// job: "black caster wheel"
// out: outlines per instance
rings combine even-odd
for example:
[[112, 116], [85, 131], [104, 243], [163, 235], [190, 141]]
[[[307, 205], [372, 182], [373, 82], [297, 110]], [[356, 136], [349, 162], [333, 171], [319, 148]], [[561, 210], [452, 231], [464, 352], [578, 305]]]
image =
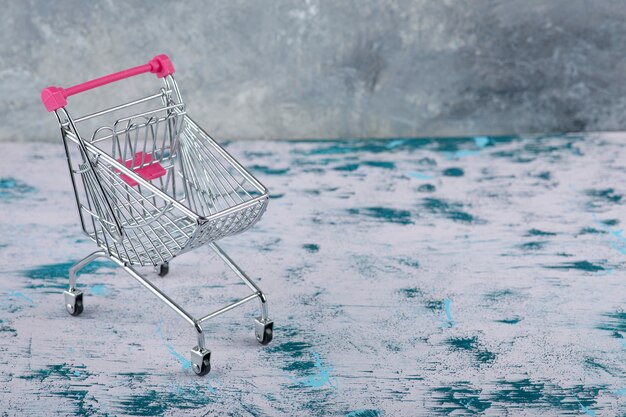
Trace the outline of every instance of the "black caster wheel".
[[267, 345], [272, 341], [273, 337], [273, 321], [269, 320], [263, 320], [259, 317], [259, 318], [255, 319], [255, 334], [258, 342], [263, 345]]
[[155, 269], [158, 275], [162, 277], [166, 276], [168, 274], [169, 270], [169, 263], [167, 262], [155, 266]]
[[207, 349], [203, 349], [196, 346], [191, 351], [191, 356], [192, 368], [195, 373], [199, 376], [203, 376], [209, 373], [211, 369], [210, 361], [211, 351]]
[[79, 291], [75, 291], [71, 292], [69, 291], [64, 291], [65, 305], [67, 310], [70, 315], [75, 316], [80, 315], [83, 311], [83, 293]]

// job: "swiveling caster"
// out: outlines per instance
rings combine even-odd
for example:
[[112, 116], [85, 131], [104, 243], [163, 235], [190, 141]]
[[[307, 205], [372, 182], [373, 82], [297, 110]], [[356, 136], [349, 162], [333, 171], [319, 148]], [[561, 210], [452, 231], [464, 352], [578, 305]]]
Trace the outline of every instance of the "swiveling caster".
[[77, 275], [78, 271], [94, 260], [100, 257], [105, 257], [108, 255], [103, 250], [99, 250], [92, 253], [78, 262], [69, 269], [69, 288], [64, 294], [65, 306], [70, 315], [77, 316], [83, 312], [83, 293], [76, 289], [77, 281]]
[[160, 264], [155, 266], [155, 270], [159, 276], [163, 277], [167, 275], [169, 271], [169, 264], [168, 262], [164, 262]]
[[211, 369], [210, 362], [211, 351], [207, 349], [196, 346], [191, 349], [191, 359], [193, 371], [199, 376], [203, 376], [209, 373], [210, 369]]
[[273, 335], [273, 321], [268, 319], [263, 320], [261, 316], [255, 319], [255, 333], [257, 341], [263, 345], [267, 345], [272, 341]]
[[70, 315], [75, 316], [80, 315], [83, 311], [83, 292], [76, 290], [71, 291], [64, 291], [65, 304], [66, 308]]

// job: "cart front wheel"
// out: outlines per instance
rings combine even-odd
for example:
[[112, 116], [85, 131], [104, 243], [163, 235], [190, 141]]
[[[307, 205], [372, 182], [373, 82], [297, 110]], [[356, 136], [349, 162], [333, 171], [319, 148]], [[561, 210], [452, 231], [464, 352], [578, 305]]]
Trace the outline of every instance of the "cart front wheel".
[[211, 369], [210, 360], [211, 352], [207, 349], [200, 348], [196, 346], [192, 349], [191, 354], [192, 370], [199, 376], [203, 376], [209, 373]]
[[79, 291], [75, 291], [71, 292], [66, 290], [64, 293], [65, 301], [65, 305], [67, 310], [70, 315], [75, 316], [80, 315], [83, 311], [83, 293]]

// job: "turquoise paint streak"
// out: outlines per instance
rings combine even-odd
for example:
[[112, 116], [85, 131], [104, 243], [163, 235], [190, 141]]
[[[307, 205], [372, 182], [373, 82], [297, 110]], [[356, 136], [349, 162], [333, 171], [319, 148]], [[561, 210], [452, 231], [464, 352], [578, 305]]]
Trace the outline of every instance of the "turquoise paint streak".
[[392, 149], [397, 147], [401, 145], [406, 141], [402, 140], [392, 140], [392, 141], [386, 144], [385, 147], [388, 149]]
[[94, 284], [90, 289], [89, 293], [100, 296], [105, 296], [108, 292], [108, 290], [104, 284]]
[[165, 338], [163, 334], [161, 326], [162, 326], [162, 319], [157, 326], [156, 332], [160, 337], [170, 354], [180, 362], [182, 366], [182, 369], [186, 370], [187, 369], [191, 369], [192, 365], [191, 361], [176, 351], [172, 345], [166, 342]]
[[318, 388], [328, 384], [329, 385], [334, 388], [337, 386], [333, 384], [330, 377], [330, 373], [331, 367], [325, 366], [322, 365], [322, 362], [319, 354], [315, 352], [311, 352], [315, 362], [314, 365], [318, 372], [318, 374], [308, 377], [296, 379], [302, 385], [315, 388]]
[[23, 198], [25, 194], [30, 193], [36, 191], [35, 188], [21, 181], [14, 178], [0, 178], [0, 201], [9, 202], [14, 199]]
[[626, 237], [622, 235], [624, 229], [612, 229], [603, 222], [599, 221], [595, 213], [593, 215], [593, 219], [596, 224], [600, 230], [607, 232], [616, 239], [616, 242], [609, 242], [610, 246], [621, 254], [626, 255]]
[[418, 179], [423, 180], [429, 180], [433, 178], [434, 177], [430, 175], [422, 172], [411, 171], [413, 172], [408, 172], [407, 174], [409, 177]]
[[617, 230], [609, 230], [610, 234], [617, 239], [617, 243], [612, 244], [611, 246], [615, 249], [622, 254], [626, 254], [626, 237], [622, 236], [623, 230], [621, 229]]
[[448, 298], [449, 299], [444, 299], [444, 310], [446, 318], [446, 323], [443, 324], [442, 327], [453, 327], [456, 323], [453, 318], [451, 312], [451, 306], [452, 300]]
[[596, 413], [583, 405], [577, 398], [577, 401], [580, 407], [581, 411], [590, 416], [595, 417], [596, 417]]
[[18, 291], [11, 290], [8, 294], [9, 297], [13, 297], [25, 300], [26, 301], [31, 304], [33, 304], [33, 300], [29, 297]]
[[446, 152], [445, 154], [449, 160], [454, 160], [476, 155], [480, 154], [480, 151], [474, 150], [457, 150], [459, 151], [451, 152]]
[[489, 142], [489, 138], [480, 136], [482, 137], [475, 137], [474, 139], [476, 146], [478, 146], [480, 148], [484, 148]]

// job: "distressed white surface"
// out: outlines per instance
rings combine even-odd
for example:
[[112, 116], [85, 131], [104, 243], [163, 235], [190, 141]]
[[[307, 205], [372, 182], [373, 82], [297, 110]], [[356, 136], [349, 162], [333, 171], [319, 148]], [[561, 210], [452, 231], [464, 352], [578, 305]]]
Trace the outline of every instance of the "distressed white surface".
[[[484, 415], [489, 416], [624, 415], [626, 408], [626, 332], [624, 270], [626, 238], [622, 236], [626, 146], [623, 134], [591, 138], [573, 137], [450, 141], [232, 142], [226, 148], [270, 188], [273, 198], [262, 221], [245, 234], [223, 240], [223, 247], [269, 294], [271, 315], [276, 322], [274, 342], [263, 348], [253, 338], [253, 320], [258, 306], [251, 304], [214, 319], [207, 332], [213, 368], [208, 377], [198, 378], [188, 368], [188, 351], [196, 342], [191, 328], [123, 272], [104, 262], [78, 278], [85, 293], [85, 312], [72, 318], [63, 309], [62, 292], [67, 267], [96, 248], [80, 234], [61, 144], [3, 144], [0, 180], [0, 416], [36, 415], [346, 415], [353, 416]], [[168, 277], [160, 278], [147, 268], [145, 274], [198, 316], [248, 293], [206, 247], [173, 260]]]

